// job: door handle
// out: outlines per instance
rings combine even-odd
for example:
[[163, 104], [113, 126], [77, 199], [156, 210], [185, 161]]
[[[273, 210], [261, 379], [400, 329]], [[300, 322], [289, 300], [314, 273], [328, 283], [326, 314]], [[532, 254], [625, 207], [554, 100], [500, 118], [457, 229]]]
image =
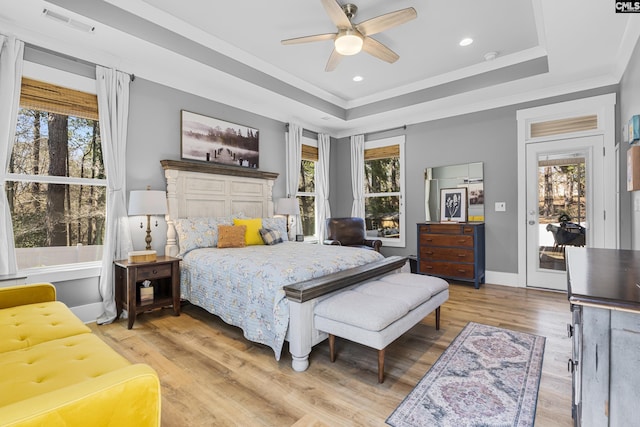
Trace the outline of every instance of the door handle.
[[530, 225], [534, 225], [537, 223], [533, 220], [529, 220], [528, 223]]

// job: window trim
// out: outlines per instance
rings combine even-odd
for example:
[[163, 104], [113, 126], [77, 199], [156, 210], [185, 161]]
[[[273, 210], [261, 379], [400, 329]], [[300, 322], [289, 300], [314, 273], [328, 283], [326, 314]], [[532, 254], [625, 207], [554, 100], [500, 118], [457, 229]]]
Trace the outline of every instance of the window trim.
[[[317, 168], [318, 160], [317, 158], [314, 160], [306, 158], [301, 158], [301, 162], [303, 160], [312, 161], [314, 164], [314, 192], [304, 192], [296, 191], [295, 197], [304, 196], [314, 196], [315, 228], [313, 236], [305, 236], [305, 242], [315, 242], [319, 240], [318, 231], [319, 230], [318, 223], [318, 219], [317, 215], [318, 211], [318, 200], [317, 193], [315, 188], [315, 184], [318, 178], [317, 173]], [[303, 136], [302, 141], [302, 145], [306, 145], [315, 148], [317, 153], [318, 144], [317, 140], [307, 137]]]
[[[406, 247], [406, 235], [407, 233], [405, 217], [405, 201], [406, 184], [405, 177], [406, 173], [405, 152], [405, 135], [398, 136], [369, 141], [365, 141], [365, 150], [370, 149], [374, 149], [398, 144], [399, 148], [400, 176], [400, 192], [378, 193], [366, 193], [366, 186], [363, 190], [363, 194], [365, 198], [369, 197], [392, 196], [399, 195], [400, 199], [398, 224], [399, 222], [400, 238], [394, 238], [376, 237], [383, 242], [383, 247]], [[364, 178], [363, 183], [364, 186]]]

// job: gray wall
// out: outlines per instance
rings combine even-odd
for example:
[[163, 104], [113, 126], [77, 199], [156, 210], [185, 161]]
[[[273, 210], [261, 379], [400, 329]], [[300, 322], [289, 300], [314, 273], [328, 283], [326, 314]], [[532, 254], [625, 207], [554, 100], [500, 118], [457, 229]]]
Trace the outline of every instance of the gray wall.
[[[372, 135], [367, 141], [402, 133], [406, 135], [405, 149], [406, 175], [405, 205], [407, 236], [405, 248], [383, 247], [382, 251], [386, 256], [417, 254], [416, 223], [424, 221], [424, 168], [429, 167], [480, 161], [484, 162], [486, 243], [486, 268], [490, 271], [509, 273], [518, 273], [517, 244], [517, 179], [518, 175], [517, 154], [517, 127], [516, 110], [615, 92], [618, 85], [496, 109], [407, 126], [406, 131]], [[332, 163], [332, 215], [349, 216], [351, 211], [352, 197], [350, 182], [350, 155], [349, 138], [343, 138], [336, 141], [333, 148]], [[506, 202], [507, 212], [494, 212], [494, 206], [497, 201]]]
[[[260, 150], [259, 170], [280, 173], [274, 184], [273, 193], [274, 198], [284, 197], [285, 191], [285, 123], [273, 120], [143, 79], [137, 78], [130, 84], [130, 105], [127, 152], [127, 191], [145, 189], [148, 184], [155, 190], [165, 190], [166, 183], [160, 161], [164, 159], [180, 160], [180, 113], [182, 109], [223, 120], [258, 128], [260, 132]], [[152, 230], [152, 247], [163, 255], [166, 239], [166, 225], [163, 218], [157, 218], [160, 225]], [[144, 249], [144, 232], [139, 226], [139, 219], [131, 219], [133, 243], [136, 250]]]
[[626, 157], [629, 145], [627, 142], [626, 125], [631, 117], [640, 113], [640, 79], [640, 44], [636, 46], [620, 84], [619, 107], [619, 126], [622, 142], [620, 146], [620, 213], [621, 247], [635, 249], [640, 249], [640, 211], [634, 209], [634, 205], [640, 203], [640, 192], [626, 192]]

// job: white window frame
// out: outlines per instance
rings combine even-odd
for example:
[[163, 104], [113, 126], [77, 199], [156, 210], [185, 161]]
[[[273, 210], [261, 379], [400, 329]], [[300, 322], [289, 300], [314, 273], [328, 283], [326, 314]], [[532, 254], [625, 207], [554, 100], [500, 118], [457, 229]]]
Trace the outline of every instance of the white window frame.
[[[400, 192], [378, 193], [366, 193], [366, 185], [363, 191], [364, 197], [395, 196], [400, 196], [399, 211], [399, 224], [400, 238], [395, 238], [375, 237], [383, 242], [383, 247], [406, 247], [405, 202], [405, 173], [406, 169], [404, 152], [405, 146], [405, 135], [370, 141], [365, 141], [365, 150], [395, 145], [399, 145], [400, 180]], [[364, 176], [363, 181], [364, 184]]]
[[[296, 192], [296, 197], [301, 196], [314, 196], [314, 207], [315, 217], [314, 219], [315, 227], [313, 236], [305, 236], [305, 242], [314, 242], [318, 241], [318, 208], [318, 199], [316, 191], [312, 192], [300, 192]], [[310, 146], [317, 148], [318, 146], [317, 140], [307, 137], [303, 136], [302, 140], [302, 144]], [[318, 175], [317, 166], [319, 162], [315, 161], [314, 170], [314, 191], [315, 189], [315, 182], [316, 184], [318, 179]], [[301, 158], [301, 162], [303, 161]]]
[[[23, 76], [34, 79], [80, 91], [93, 94], [97, 93], [95, 79], [75, 74], [40, 64], [24, 61], [23, 68]], [[70, 276], [74, 279], [80, 279], [99, 276], [102, 260], [97, 261], [55, 265], [22, 269], [18, 273], [29, 275], [29, 279], [49, 275], [48, 281], [55, 282], [63, 280], [68, 280]], [[24, 182], [34, 182], [50, 184], [61, 184], [95, 186], [107, 186], [107, 179], [100, 179], [20, 174], [11, 173], [6, 175], [5, 181]]]

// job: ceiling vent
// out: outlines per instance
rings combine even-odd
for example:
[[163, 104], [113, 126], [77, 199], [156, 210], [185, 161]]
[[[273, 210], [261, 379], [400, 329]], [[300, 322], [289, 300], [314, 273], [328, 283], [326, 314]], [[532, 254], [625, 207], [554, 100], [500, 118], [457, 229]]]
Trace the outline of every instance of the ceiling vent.
[[95, 26], [76, 20], [64, 15], [45, 8], [42, 13], [45, 16], [53, 20], [67, 25], [75, 29], [88, 33], [94, 33], [95, 29]]

